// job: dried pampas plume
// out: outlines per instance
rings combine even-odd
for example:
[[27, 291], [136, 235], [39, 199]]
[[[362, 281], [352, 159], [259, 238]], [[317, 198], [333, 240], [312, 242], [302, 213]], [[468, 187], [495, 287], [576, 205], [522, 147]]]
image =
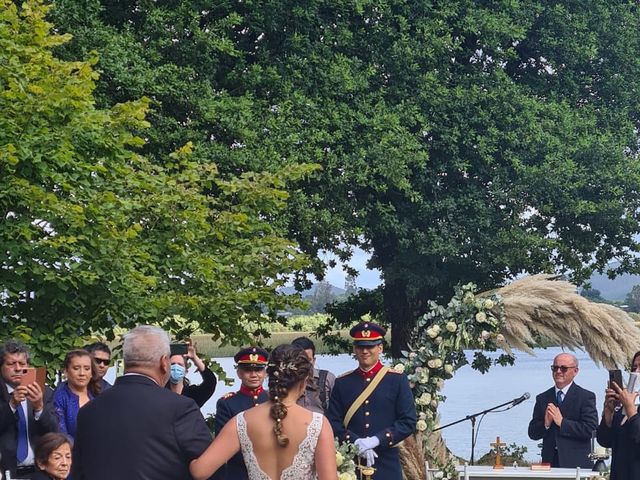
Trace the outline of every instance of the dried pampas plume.
[[532, 346], [536, 344], [535, 337], [538, 335], [569, 349], [584, 349], [597, 364], [601, 363], [607, 368], [615, 368], [619, 366], [627, 366], [632, 355], [640, 349], [640, 331], [630, 316], [624, 311], [611, 305], [591, 302], [578, 294], [574, 285], [566, 281], [558, 280], [553, 276], [540, 274], [527, 277], [515, 281], [508, 285], [481, 295], [496, 294], [501, 295], [504, 303], [505, 326], [502, 332], [505, 338], [505, 350], [512, 348], [533, 354]]

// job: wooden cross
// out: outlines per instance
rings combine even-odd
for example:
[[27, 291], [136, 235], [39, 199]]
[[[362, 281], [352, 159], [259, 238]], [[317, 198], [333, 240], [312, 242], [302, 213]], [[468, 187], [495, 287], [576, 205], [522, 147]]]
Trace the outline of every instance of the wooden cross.
[[496, 441], [495, 443], [491, 443], [490, 446], [494, 447], [496, 452], [496, 456], [494, 465], [493, 469], [503, 469], [504, 467], [502, 464], [502, 453], [501, 448], [507, 445], [506, 444], [505, 442], [501, 442], [499, 436], [496, 437]]

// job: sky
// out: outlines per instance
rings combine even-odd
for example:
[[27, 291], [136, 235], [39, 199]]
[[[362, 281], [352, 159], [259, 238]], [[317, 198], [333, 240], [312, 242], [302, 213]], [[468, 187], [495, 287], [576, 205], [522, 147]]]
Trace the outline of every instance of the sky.
[[[366, 268], [366, 263], [370, 257], [370, 254], [358, 248], [354, 248], [353, 255], [349, 264], [359, 272], [356, 282], [357, 288], [372, 289], [382, 284], [378, 270], [370, 270]], [[339, 261], [336, 267], [327, 270], [325, 280], [336, 287], [344, 288], [345, 284], [346, 274], [342, 269]], [[337, 257], [330, 254], [326, 253], [321, 257], [325, 262]]]

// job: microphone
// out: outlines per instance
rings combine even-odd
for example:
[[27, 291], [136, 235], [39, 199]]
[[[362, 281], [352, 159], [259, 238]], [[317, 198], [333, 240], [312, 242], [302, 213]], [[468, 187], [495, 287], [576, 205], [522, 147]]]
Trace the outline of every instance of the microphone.
[[530, 394], [529, 392], [525, 392], [521, 397], [517, 398], [512, 401], [512, 406], [514, 406], [518, 405], [526, 400], [527, 400], [530, 398]]

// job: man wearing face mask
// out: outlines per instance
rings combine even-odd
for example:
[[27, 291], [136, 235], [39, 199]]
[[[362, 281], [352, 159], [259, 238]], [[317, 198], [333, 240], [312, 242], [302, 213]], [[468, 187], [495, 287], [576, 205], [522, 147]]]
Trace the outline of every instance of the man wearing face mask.
[[[215, 434], [218, 435], [227, 422], [236, 415], [268, 400], [268, 393], [262, 386], [266, 376], [266, 368], [268, 361], [268, 351], [258, 347], [248, 347], [240, 350], [233, 358], [236, 363], [237, 375], [241, 382], [240, 391], [228, 393], [218, 400], [216, 407], [215, 426]], [[233, 457], [214, 474], [213, 480], [248, 480], [248, 475], [242, 455], [238, 453]]]
[[[217, 379], [213, 373], [197, 355], [194, 345], [189, 340], [188, 345], [188, 352], [186, 355], [174, 354], [170, 357], [171, 366], [169, 383], [168, 381], [166, 387], [178, 394], [193, 399], [199, 407], [202, 407], [211, 397], [215, 391], [217, 383]], [[186, 359], [191, 360], [195, 365], [203, 380], [201, 384], [197, 385], [190, 384], [189, 380], [186, 378], [187, 364]]]

